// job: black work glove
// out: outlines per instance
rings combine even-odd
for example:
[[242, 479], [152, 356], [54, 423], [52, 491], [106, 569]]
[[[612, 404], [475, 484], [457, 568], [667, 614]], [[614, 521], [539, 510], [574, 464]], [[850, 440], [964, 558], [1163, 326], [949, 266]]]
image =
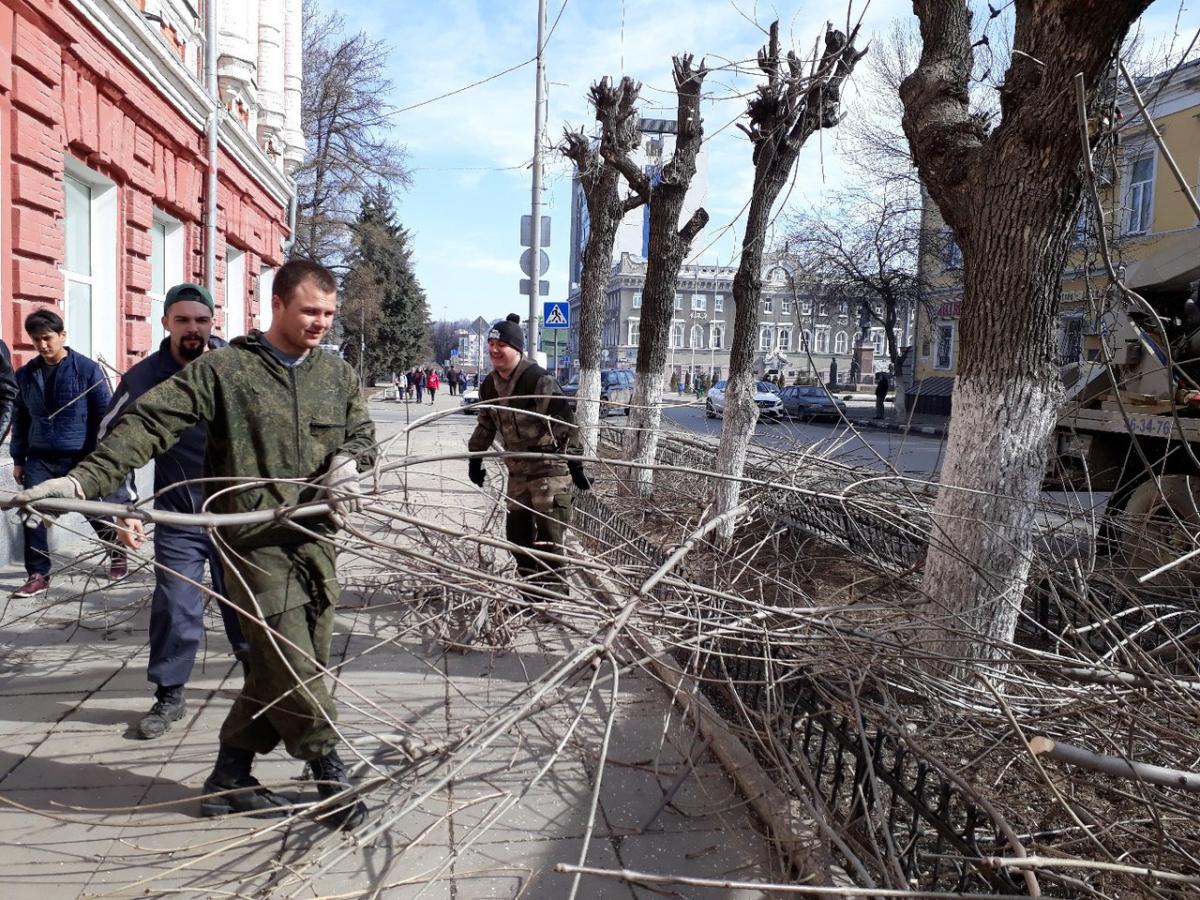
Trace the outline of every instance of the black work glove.
[[469, 467], [468, 472], [470, 481], [479, 487], [483, 487], [485, 483], [485, 477], [482, 459], [478, 458], [471, 458], [469, 461]]
[[591, 489], [591, 484], [584, 472], [582, 463], [578, 461], [569, 461], [567, 464], [570, 476], [575, 486], [582, 491], [587, 491]]

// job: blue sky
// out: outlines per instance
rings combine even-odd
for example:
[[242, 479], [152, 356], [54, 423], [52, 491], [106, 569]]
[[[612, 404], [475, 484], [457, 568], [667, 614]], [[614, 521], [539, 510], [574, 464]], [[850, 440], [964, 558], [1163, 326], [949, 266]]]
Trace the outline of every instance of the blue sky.
[[[554, 0], [547, 0], [550, 23], [562, 13], [545, 49], [549, 98], [547, 142], [557, 144], [565, 124], [592, 126], [585, 98], [590, 83], [602, 76], [628, 74], [642, 82], [643, 115], [674, 117], [671, 54], [687, 51], [706, 58], [713, 71], [706, 80], [705, 129], [709, 150], [708, 229], [692, 245], [705, 263], [734, 264], [741, 233], [740, 213], [749, 195], [752, 174], [747, 140], [732, 124], [746, 106], [739, 96], [752, 82], [726, 68], [731, 61], [751, 62], [770, 22], [778, 17], [784, 43], [809, 56], [835, 4], [810, 2], [776, 5], [724, 0]], [[397, 195], [400, 220], [412, 233], [417, 273], [428, 295], [432, 319], [494, 317], [527, 309], [527, 298], [518, 295], [519, 217], [530, 212], [530, 163], [533, 152], [534, 67], [531, 63], [464, 92], [396, 114], [393, 135], [408, 147], [413, 185]], [[409, 0], [364, 0], [341, 8], [349, 26], [391, 41], [392, 105], [401, 110], [520, 64], [535, 55], [537, 0], [426, 3]], [[554, 219], [548, 279], [553, 300], [566, 296], [570, 199], [570, 166], [554, 153], [548, 154], [543, 211]], [[822, 132], [804, 150], [788, 205], [808, 207], [845, 183], [838, 133]], [[1197, 26], [1186, 0], [1159, 0], [1150, 11], [1147, 32], [1170, 39], [1178, 17], [1182, 28]], [[872, 0], [864, 19], [864, 34], [887, 33], [894, 21], [911, 19], [911, 0]], [[848, 114], [854, 114], [858, 93], [852, 84], [846, 96]]]

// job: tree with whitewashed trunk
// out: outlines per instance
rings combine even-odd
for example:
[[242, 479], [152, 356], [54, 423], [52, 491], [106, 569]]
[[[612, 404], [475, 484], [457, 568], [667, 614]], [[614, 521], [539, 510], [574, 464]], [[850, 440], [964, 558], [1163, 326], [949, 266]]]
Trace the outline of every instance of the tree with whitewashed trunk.
[[725, 390], [722, 430], [715, 472], [732, 477], [715, 480], [714, 516], [726, 516], [718, 530], [719, 540], [731, 541], [735, 519], [727, 514], [739, 505], [741, 476], [758, 415], [753, 367], [762, 283], [762, 260], [772, 209], [807, 139], [820, 129], [835, 127], [840, 120], [841, 87], [865, 52], [854, 49], [857, 28], [849, 35], [827, 26], [824, 50], [810, 72], [794, 52], [781, 56], [777, 21], [770, 26], [768, 42], [758, 53], [758, 64], [767, 79], [748, 103], [749, 126], [738, 123], [751, 141], [754, 178], [738, 269], [733, 280], [734, 326], [730, 349], [730, 371]]
[[625, 76], [615, 88], [607, 77], [591, 86], [589, 98], [600, 127], [599, 140], [590, 139], [581, 131], [566, 130], [559, 151], [574, 163], [588, 212], [588, 233], [581, 266], [578, 338], [580, 373], [576, 404], [576, 419], [585, 456], [594, 456], [598, 448], [601, 384], [600, 379], [600, 349], [608, 282], [616, 233], [625, 214], [643, 204], [646, 198], [637, 191], [621, 198], [621, 174], [617, 167], [605, 159], [603, 149], [607, 147], [611, 156], [626, 155], [636, 147], [640, 138], [636, 105], [641, 85]]
[[708, 222], [708, 213], [700, 207], [681, 228], [679, 221], [687, 191], [696, 172], [696, 160], [703, 137], [700, 104], [701, 87], [707, 71], [702, 60], [694, 69], [690, 53], [673, 58], [673, 74], [678, 98], [676, 144], [671, 158], [662, 168], [659, 179], [653, 180], [633, 163], [628, 154], [602, 145], [602, 155], [619, 170], [636, 192], [649, 203], [649, 231], [647, 269], [642, 294], [635, 390], [624, 445], [624, 459], [643, 465], [629, 468], [629, 484], [636, 494], [649, 497], [653, 490], [653, 470], [647, 467], [655, 462], [666, 361], [679, 271], [695, 237]]
[[986, 22], [976, 33], [966, 0], [914, 0], [922, 41], [919, 65], [900, 85], [905, 133], [922, 179], [962, 250], [964, 291], [950, 434], [923, 578], [930, 650], [942, 654], [948, 672], [968, 679], [975, 668], [1005, 655], [1004, 645], [1012, 640], [1029, 573], [1034, 531], [1034, 507], [1040, 492], [1061, 392], [1054, 343], [1061, 277], [1080, 200], [1084, 172], [1073, 79], [1082, 74], [1091, 115], [1128, 29], [1152, 0], [1017, 0], [1010, 63], [998, 91], [999, 119], [994, 124], [972, 112], [968, 105], [975, 48], [993, 39]]

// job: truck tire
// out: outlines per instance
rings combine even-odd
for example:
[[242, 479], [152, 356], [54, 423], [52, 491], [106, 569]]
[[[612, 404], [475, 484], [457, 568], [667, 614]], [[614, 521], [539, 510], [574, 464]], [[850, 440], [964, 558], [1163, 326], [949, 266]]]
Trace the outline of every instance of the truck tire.
[[[1168, 475], [1160, 478], [1157, 485], [1152, 479], [1142, 482], [1133, 492], [1119, 518], [1122, 562], [1129, 568], [1129, 576], [1133, 580], [1182, 556], [1200, 545], [1200, 476]], [[1146, 588], [1190, 587], [1200, 584], [1200, 558], [1194, 558], [1145, 583]]]

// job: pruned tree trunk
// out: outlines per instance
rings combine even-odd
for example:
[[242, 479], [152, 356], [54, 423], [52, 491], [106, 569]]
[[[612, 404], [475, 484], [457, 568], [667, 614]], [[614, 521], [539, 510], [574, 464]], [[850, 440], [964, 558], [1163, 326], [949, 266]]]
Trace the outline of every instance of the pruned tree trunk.
[[1055, 0], [1017, 4], [1012, 61], [1000, 91], [1001, 120], [993, 131], [967, 109], [974, 42], [969, 11], [963, 0], [914, 0], [923, 38], [919, 67], [901, 84], [905, 131], [920, 174], [963, 251], [964, 292], [952, 423], [923, 581], [929, 625], [928, 650], [941, 655], [943, 672], [967, 679], [981, 661], [990, 664], [1007, 655], [1028, 578], [1033, 541], [1033, 508], [1040, 491], [1060, 394], [1052, 343], [1060, 297], [1060, 278], [1081, 189], [1082, 151], [1078, 138], [1072, 79], [1082, 72], [1091, 100], [1131, 24], [1149, 4], [1149, 0]]
[[[653, 185], [625, 154], [618, 155], [604, 148], [604, 156], [616, 165], [639, 193], [648, 197], [650, 212], [647, 270], [642, 295], [634, 399], [624, 443], [624, 458], [629, 461], [651, 466], [655, 461], [666, 363], [679, 270], [694, 238], [707, 223], [708, 213], [699, 208], [681, 229], [679, 220], [687, 192], [696, 171], [696, 158], [702, 142], [702, 123], [700, 113], [700, 91], [706, 72], [703, 62], [693, 70], [691, 54], [674, 58], [674, 79], [678, 95], [677, 140], [671, 160], [663, 167], [660, 180]], [[653, 469], [629, 468], [630, 488], [639, 495], [648, 496], [653, 492]]]
[[[762, 258], [771, 211], [808, 137], [819, 129], [833, 127], [839, 120], [841, 85], [862, 55], [853, 48], [857, 29], [849, 38], [831, 27], [827, 28], [824, 53], [815, 73], [805, 76], [801, 62], [791, 51], [784, 62], [780, 55], [777, 21], [770, 28], [768, 44], [759, 51], [758, 64], [768, 79], [749, 103], [750, 128], [743, 127], [752, 144], [755, 176], [738, 270], [733, 281], [734, 326], [730, 349], [730, 372], [726, 386], [722, 429], [716, 471], [731, 478], [716, 479], [714, 516], [724, 515], [739, 506], [741, 477], [758, 415], [753, 367], [754, 343], [758, 329]], [[736, 521], [726, 514], [718, 530], [718, 540], [730, 542]]]
[[576, 397], [576, 421], [580, 431], [584, 455], [593, 457], [598, 449], [600, 405], [600, 353], [605, 301], [616, 233], [625, 214], [645, 202], [645, 196], [636, 192], [623, 200], [620, 195], [621, 172], [604, 158], [602, 148], [608, 146], [613, 154], [625, 155], [636, 146], [639, 138], [636, 105], [641, 85], [626, 76], [615, 89], [607, 77], [592, 85], [590, 96], [601, 130], [599, 143], [590, 140], [580, 131], [566, 131], [559, 151], [574, 162], [588, 209], [589, 231], [583, 257], [580, 284], [579, 354], [580, 364], [579, 388]]

